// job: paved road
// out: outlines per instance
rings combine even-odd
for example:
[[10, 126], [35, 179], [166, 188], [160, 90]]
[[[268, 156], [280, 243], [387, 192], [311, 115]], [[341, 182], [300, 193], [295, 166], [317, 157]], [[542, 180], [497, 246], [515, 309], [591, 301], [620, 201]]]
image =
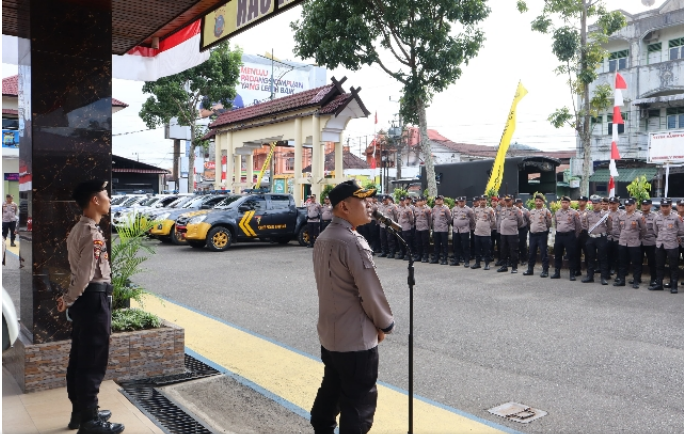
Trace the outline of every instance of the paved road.
[[[684, 433], [684, 338], [683, 327], [684, 294], [654, 293], [645, 290], [569, 282], [565, 274], [560, 281], [440, 265], [416, 264], [415, 334], [416, 394], [525, 433]], [[312, 250], [294, 244], [283, 246], [255, 242], [238, 244], [223, 254], [162, 244], [146, 266], [150, 270], [134, 279], [152, 291], [312, 355], [320, 354], [316, 331], [317, 299], [311, 263]], [[397, 330], [381, 347], [380, 380], [397, 387], [407, 389], [407, 339], [409, 300], [406, 284], [406, 262], [376, 258], [377, 268], [397, 320]], [[513, 400], [550, 413], [526, 426], [508, 422], [486, 413], [487, 409]]]

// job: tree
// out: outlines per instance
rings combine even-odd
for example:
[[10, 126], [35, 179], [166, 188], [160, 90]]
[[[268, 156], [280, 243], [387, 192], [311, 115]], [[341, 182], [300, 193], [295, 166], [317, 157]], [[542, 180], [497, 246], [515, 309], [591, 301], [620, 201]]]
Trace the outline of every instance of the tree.
[[648, 181], [645, 175], [642, 175], [635, 178], [627, 187], [630, 196], [636, 199], [637, 207], [639, 209], [641, 209], [641, 203], [643, 200], [650, 199], [651, 184]]
[[[432, 0], [428, 1], [398, 0], [387, 2], [380, 0], [310, 0], [303, 4], [302, 20], [291, 23], [291, 27], [295, 33], [295, 53], [304, 58], [313, 58], [318, 64], [333, 68], [340, 66], [355, 71], [366, 65], [376, 64], [391, 77], [400, 82], [403, 87], [400, 112], [405, 121], [419, 125], [421, 146], [426, 166], [428, 186], [431, 196], [437, 194], [434, 166], [427, 130], [426, 108], [429, 104], [433, 95], [444, 90], [461, 76], [463, 65], [476, 56], [484, 40], [483, 33], [476, 26], [487, 17], [490, 11], [485, 0]], [[459, 28], [459, 34], [452, 34], [452, 26]]]
[[[196, 124], [199, 116], [200, 107], [209, 108], [215, 102], [221, 103], [225, 109], [230, 108], [235, 97], [239, 77], [242, 53], [239, 48], [231, 50], [227, 42], [218, 45], [211, 51], [209, 59], [201, 64], [177, 74], [160, 78], [153, 82], [144, 82], [143, 93], [152, 94], [143, 105], [139, 115], [145, 122], [148, 128], [153, 128], [170, 122], [171, 118], [177, 118], [179, 125], [190, 127], [191, 137], [189, 164], [189, 174], [193, 173], [195, 154], [195, 150], [198, 146], [205, 148], [209, 145], [203, 138], [205, 131]], [[192, 182], [188, 187], [192, 189]]]
[[[567, 76], [569, 88], [573, 103], [572, 112], [568, 106], [558, 109], [547, 118], [554, 127], [559, 128], [567, 125], [575, 129], [581, 141], [583, 154], [582, 175], [580, 189], [582, 195], [589, 195], [589, 175], [592, 167], [591, 148], [591, 138], [593, 127], [591, 119], [603, 113], [611, 104], [612, 88], [608, 85], [598, 85], [591, 96], [588, 86], [598, 78], [598, 70], [607, 55], [607, 51], [601, 46], [608, 41], [608, 37], [618, 31], [626, 25], [626, 19], [620, 11], [608, 12], [602, 0], [544, 0], [544, 7], [541, 14], [532, 21], [532, 30], [552, 35], [552, 51], [561, 63], [554, 71], [559, 75]], [[520, 13], [528, 11], [526, 0], [518, 0], [517, 5]], [[590, 31], [588, 27], [588, 19], [596, 19], [595, 29]], [[553, 18], [560, 24], [555, 26]]]

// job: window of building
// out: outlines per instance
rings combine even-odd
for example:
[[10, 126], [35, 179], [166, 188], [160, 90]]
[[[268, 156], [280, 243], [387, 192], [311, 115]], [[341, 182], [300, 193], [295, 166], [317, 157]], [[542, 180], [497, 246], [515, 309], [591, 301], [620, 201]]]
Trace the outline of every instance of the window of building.
[[662, 58], [662, 43], [658, 42], [660, 43], [649, 44], [647, 48], [647, 64], [651, 64], [660, 62]]
[[669, 41], [669, 56], [670, 60], [675, 60], [684, 58], [684, 38], [674, 39]]
[[616, 52], [610, 53], [609, 58], [609, 71], [613, 72], [617, 70], [621, 70], [627, 68], [627, 59], [629, 56], [629, 50], [622, 50]]
[[294, 171], [294, 165], [295, 159], [293, 158], [287, 158], [286, 161], [286, 170], [290, 171]]
[[[612, 135], [613, 131], [613, 117], [612, 113], [607, 115], [608, 129], [608, 135]], [[620, 134], [624, 133], [625, 129], [625, 124], [618, 124], [618, 134]], [[629, 117], [629, 113], [627, 112], [623, 112], [621, 113], [623, 120], [623, 121], [627, 122]]]
[[667, 129], [671, 129], [684, 128], [684, 107], [679, 108], [668, 108], [666, 112], [667, 117], [666, 118], [667, 125]]

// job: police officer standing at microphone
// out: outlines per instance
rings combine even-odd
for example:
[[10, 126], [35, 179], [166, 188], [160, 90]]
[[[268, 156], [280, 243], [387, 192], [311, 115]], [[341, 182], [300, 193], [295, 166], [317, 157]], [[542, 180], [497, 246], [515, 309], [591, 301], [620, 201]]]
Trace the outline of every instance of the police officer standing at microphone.
[[336, 419], [340, 414], [340, 434], [365, 434], [371, 429], [376, 408], [378, 391], [376, 386], [379, 362], [378, 344], [394, 329], [394, 319], [376, 271], [371, 249], [365, 239], [356, 231], [356, 227], [369, 223], [370, 219], [365, 198], [375, 194], [375, 190], [362, 188], [352, 179], [337, 185], [329, 194], [333, 208], [334, 217], [328, 227], [317, 240], [313, 254], [313, 264], [319, 298], [318, 332], [321, 345], [321, 358], [324, 364], [324, 376], [311, 410], [311, 424], [316, 434], [333, 434], [337, 426]]
[[112, 434], [121, 433], [124, 429], [124, 425], [107, 422], [111, 415], [110, 411], [98, 411], [98, 395], [100, 386], [107, 369], [111, 328], [111, 272], [105, 238], [98, 225], [102, 217], [110, 211], [110, 200], [107, 190], [108, 181], [95, 180], [79, 184], [73, 192], [73, 197], [84, 214], [71, 230], [67, 238], [68, 259], [71, 271], [70, 284], [66, 293], [56, 301], [59, 313], [67, 310], [67, 315], [72, 321], [71, 347], [66, 377], [67, 393], [72, 405], [71, 420], [67, 426], [71, 429], [79, 429], [78, 434]]

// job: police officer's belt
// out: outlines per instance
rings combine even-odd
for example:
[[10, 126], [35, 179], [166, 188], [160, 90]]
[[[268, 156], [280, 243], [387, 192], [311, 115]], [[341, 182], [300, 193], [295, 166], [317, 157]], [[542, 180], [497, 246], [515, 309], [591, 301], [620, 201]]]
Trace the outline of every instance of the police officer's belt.
[[571, 231], [569, 232], [557, 232], [556, 235], [559, 236], [565, 236], [567, 235], [574, 234], [576, 233]]
[[600, 234], [589, 234], [589, 237], [594, 238], [606, 237], [608, 235], [604, 233]]
[[85, 288], [84, 293], [88, 292], [101, 293], [105, 293], [108, 295], [112, 295], [113, 290], [113, 286], [111, 284], [107, 283], [91, 283]]

